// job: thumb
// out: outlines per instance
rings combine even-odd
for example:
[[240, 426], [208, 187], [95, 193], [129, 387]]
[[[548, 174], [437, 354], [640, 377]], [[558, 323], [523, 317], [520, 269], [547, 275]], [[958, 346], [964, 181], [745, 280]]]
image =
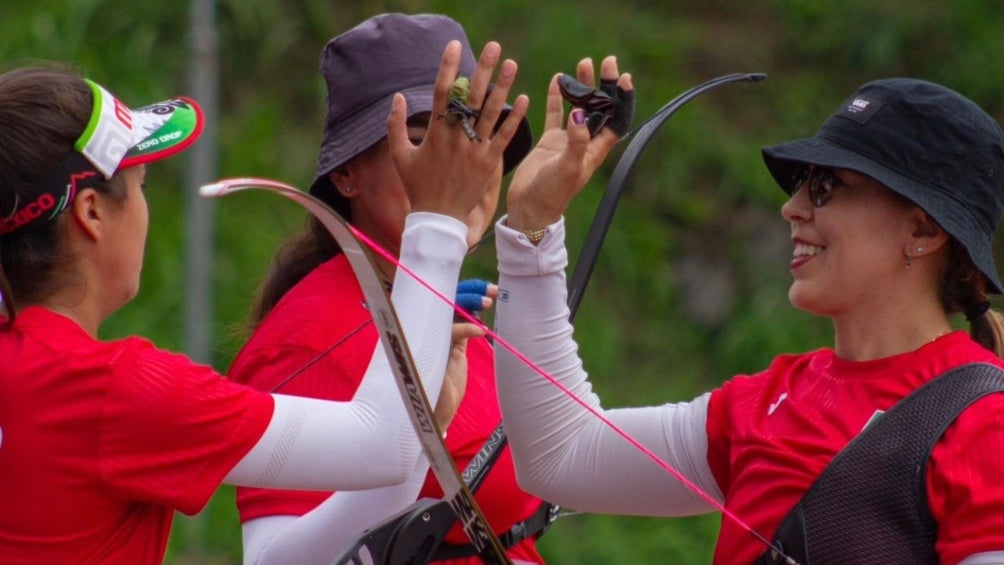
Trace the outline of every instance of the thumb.
[[568, 143], [565, 149], [565, 159], [568, 159], [578, 167], [585, 153], [591, 138], [588, 127], [585, 111], [580, 108], [575, 108], [570, 113], [567, 120], [567, 126]]
[[451, 347], [451, 355], [465, 356], [468, 342], [468, 338], [466, 337], [460, 340], [452, 342]]
[[485, 330], [475, 324], [467, 322], [455, 322], [452, 327], [451, 337], [451, 341], [455, 343], [464, 342], [469, 338], [474, 337], [480, 337], [486, 334]]

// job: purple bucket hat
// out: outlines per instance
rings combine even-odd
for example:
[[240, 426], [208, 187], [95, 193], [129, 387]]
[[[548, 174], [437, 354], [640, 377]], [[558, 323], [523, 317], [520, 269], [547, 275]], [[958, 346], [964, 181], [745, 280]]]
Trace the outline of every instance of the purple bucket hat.
[[[328, 108], [315, 179], [309, 191], [324, 200], [343, 216], [348, 217], [348, 201], [335, 190], [328, 177], [331, 172], [386, 137], [387, 131], [386, 121], [391, 109], [393, 95], [399, 91], [406, 97], [409, 117], [432, 110], [434, 85], [444, 49], [448, 42], [455, 39], [463, 43], [459, 75], [470, 76], [476, 70], [476, 60], [465, 32], [459, 23], [446, 16], [430, 14], [409, 15], [393, 13], [374, 16], [329, 41], [321, 55], [320, 70], [327, 84]], [[524, 118], [503, 156], [505, 173], [511, 170], [529, 153], [533, 140], [528, 121]], [[507, 104], [499, 120], [505, 119], [511, 107]]]

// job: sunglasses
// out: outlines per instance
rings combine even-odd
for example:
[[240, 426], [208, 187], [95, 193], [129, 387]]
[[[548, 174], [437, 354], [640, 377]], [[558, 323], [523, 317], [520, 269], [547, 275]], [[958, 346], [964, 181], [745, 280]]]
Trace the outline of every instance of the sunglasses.
[[832, 169], [819, 167], [810, 165], [802, 169], [794, 178], [792, 196], [798, 193], [804, 186], [808, 187], [809, 198], [814, 207], [822, 207], [830, 200], [833, 190], [842, 184]]

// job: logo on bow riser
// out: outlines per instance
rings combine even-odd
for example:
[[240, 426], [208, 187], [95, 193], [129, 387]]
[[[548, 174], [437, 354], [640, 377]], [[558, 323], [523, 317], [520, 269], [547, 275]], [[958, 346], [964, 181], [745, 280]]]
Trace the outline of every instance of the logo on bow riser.
[[430, 433], [435, 433], [432, 423], [424, 403], [417, 383], [414, 376], [409, 370], [409, 365], [405, 357], [402, 345], [397, 335], [389, 331], [385, 333], [391, 344], [391, 349], [395, 362], [397, 363], [408, 393], [409, 401], [414, 409], [419, 425], [423, 432]]

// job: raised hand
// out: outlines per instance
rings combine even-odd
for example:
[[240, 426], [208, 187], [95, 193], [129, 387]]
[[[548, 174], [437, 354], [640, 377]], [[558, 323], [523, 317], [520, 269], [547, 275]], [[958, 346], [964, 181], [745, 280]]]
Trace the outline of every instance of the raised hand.
[[[548, 90], [544, 133], [539, 142], [515, 171], [507, 196], [508, 217], [506, 221], [507, 225], [518, 230], [540, 229], [560, 219], [567, 206], [604, 160], [627, 129], [619, 127], [612, 130], [611, 125], [630, 120], [616, 115], [591, 139], [584, 111], [575, 107], [566, 118], [558, 82], [559, 75], [554, 75]], [[619, 74], [616, 57], [608, 56], [601, 63], [601, 79], [633, 96], [633, 85], [629, 74]], [[577, 77], [580, 82], [591, 87], [596, 84], [592, 60], [587, 58], [580, 61], [577, 67]], [[631, 112], [630, 103], [617, 112]]]
[[[479, 224], [472, 227], [483, 230], [481, 215], [472, 215], [472, 211], [488, 199], [497, 200], [498, 180], [501, 174], [503, 152], [515, 133], [526, 112], [529, 100], [523, 95], [517, 97], [507, 118], [493, 134], [493, 129], [502, 111], [517, 72], [517, 63], [508, 59], [499, 63], [502, 48], [495, 42], [489, 42], [483, 50], [474, 73], [470, 78], [467, 105], [480, 113], [473, 127], [477, 138], [471, 139], [455, 120], [444, 119], [449, 105], [451, 88], [457, 77], [461, 53], [460, 43], [452, 40], [445, 49], [436, 81], [432, 113], [426, 134], [420, 145], [414, 146], [408, 138], [406, 122], [407, 110], [403, 94], [395, 95], [392, 111], [388, 119], [388, 137], [392, 158], [410, 199], [413, 211], [429, 211], [449, 215], [465, 222]], [[488, 87], [497, 66], [499, 70], [493, 90], [488, 95]]]

